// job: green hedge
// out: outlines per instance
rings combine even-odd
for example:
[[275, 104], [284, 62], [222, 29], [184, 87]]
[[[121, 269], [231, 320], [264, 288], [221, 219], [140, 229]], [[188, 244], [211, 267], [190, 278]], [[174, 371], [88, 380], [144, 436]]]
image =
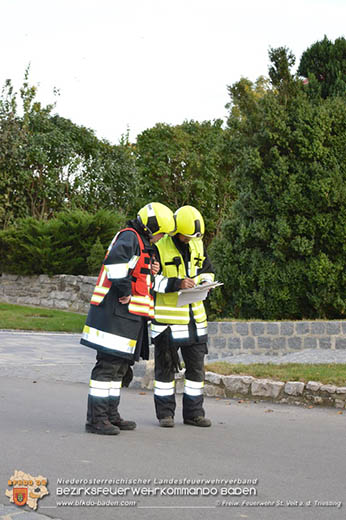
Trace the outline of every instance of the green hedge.
[[38, 220], [31, 218], [17, 220], [15, 225], [0, 232], [0, 269], [3, 273], [24, 275], [41, 274], [55, 275], [53, 274], [96, 275], [95, 263], [101, 263], [107, 248], [114, 235], [125, 224], [126, 217], [122, 214], [105, 210], [101, 210], [94, 214], [77, 210], [73, 211], [60, 213], [57, 218], [49, 220]]

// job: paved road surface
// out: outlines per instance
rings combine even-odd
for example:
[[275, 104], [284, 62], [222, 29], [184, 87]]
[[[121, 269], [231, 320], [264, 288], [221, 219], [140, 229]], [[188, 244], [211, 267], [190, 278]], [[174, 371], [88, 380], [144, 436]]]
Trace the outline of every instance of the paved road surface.
[[[214, 425], [209, 430], [182, 425], [180, 395], [175, 429], [160, 429], [155, 421], [152, 394], [135, 389], [123, 390], [120, 410], [123, 416], [137, 421], [138, 429], [115, 437], [103, 437], [84, 433], [84, 426], [88, 377], [95, 358], [92, 351], [78, 346], [77, 336], [58, 335], [14, 335], [1, 333], [0, 404], [2, 454], [0, 468], [0, 520], [42, 520], [46, 518], [80, 520], [111, 520], [123, 518], [131, 520], [237, 519], [266, 520], [340, 520], [346, 518], [345, 450], [346, 432], [346, 414], [334, 409], [306, 408], [222, 399], [206, 399], [206, 410]], [[49, 495], [41, 499], [37, 512], [11, 505], [5, 494], [9, 479], [16, 469], [48, 478]], [[59, 496], [59, 488], [64, 487], [68, 493], [75, 487], [71, 484], [59, 484], [57, 479], [114, 479], [114, 484], [78, 485], [80, 495]], [[76, 501], [126, 502], [124, 506], [58, 505], [60, 501]], [[123, 490], [126, 495], [82, 495], [100, 487], [111, 488], [112, 492]], [[225, 489], [233, 492], [250, 487], [252, 495], [222, 495]], [[233, 479], [247, 479], [254, 482], [247, 486], [237, 484]], [[148, 484], [131, 485], [130, 479], [146, 479]], [[162, 479], [175, 479], [180, 482], [163, 484]], [[245, 501], [253, 505], [241, 505]]]

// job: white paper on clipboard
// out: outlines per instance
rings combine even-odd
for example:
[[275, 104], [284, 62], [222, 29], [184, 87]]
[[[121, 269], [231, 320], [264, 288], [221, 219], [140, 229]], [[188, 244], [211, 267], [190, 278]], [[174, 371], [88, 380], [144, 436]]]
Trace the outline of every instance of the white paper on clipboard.
[[178, 292], [178, 298], [177, 307], [183, 306], [194, 302], [201, 301], [205, 300], [207, 298], [209, 290], [224, 284], [220, 282], [216, 281], [214, 282], [207, 282], [189, 289], [183, 289]]

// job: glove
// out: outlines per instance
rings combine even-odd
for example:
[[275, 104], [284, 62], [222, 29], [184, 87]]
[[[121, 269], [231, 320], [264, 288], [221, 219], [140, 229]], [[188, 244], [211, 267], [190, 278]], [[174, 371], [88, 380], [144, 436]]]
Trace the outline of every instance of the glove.
[[168, 327], [154, 339], [154, 342], [157, 354], [156, 354], [160, 361], [161, 365], [165, 367], [168, 372], [178, 372], [181, 368], [177, 347], [172, 344], [171, 339], [171, 329], [172, 328]]

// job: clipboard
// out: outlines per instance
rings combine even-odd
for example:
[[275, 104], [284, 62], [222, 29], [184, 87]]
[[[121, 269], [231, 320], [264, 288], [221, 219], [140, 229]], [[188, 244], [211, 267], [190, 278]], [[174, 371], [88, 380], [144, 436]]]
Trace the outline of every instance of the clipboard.
[[214, 282], [207, 282], [196, 286], [192, 288], [178, 290], [178, 298], [177, 307], [183, 306], [192, 303], [205, 300], [207, 297], [210, 289], [213, 289], [224, 284], [220, 282], [216, 281]]

